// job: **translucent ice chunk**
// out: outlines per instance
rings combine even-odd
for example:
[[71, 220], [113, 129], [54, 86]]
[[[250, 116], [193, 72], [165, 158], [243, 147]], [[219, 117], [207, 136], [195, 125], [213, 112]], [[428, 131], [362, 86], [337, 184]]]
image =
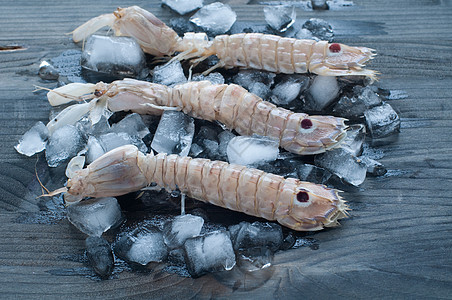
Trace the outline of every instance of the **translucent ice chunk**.
[[238, 223], [240, 224], [230, 226], [229, 230], [234, 250], [250, 248], [255, 247], [267, 247], [273, 251], [278, 250], [282, 243], [283, 239], [282, 229], [280, 225], [266, 222], [267, 223], [257, 222], [252, 223], [244, 222]]
[[374, 176], [382, 176], [387, 173], [387, 169], [384, 166], [384, 165], [377, 161], [367, 156], [360, 156], [359, 158], [367, 167], [367, 173]]
[[327, 106], [338, 96], [339, 92], [339, 87], [335, 76], [322, 76], [318, 75], [313, 81], [308, 91], [309, 96], [307, 106], [311, 109], [317, 111], [321, 111]]
[[218, 135], [219, 145], [218, 152], [220, 156], [220, 157], [225, 158], [227, 157], [227, 147], [229, 143], [236, 135], [231, 132], [232, 131], [226, 130], [225, 130]]
[[27, 156], [31, 156], [44, 150], [46, 146], [47, 140], [49, 136], [49, 132], [46, 126], [40, 121], [39, 121], [22, 136], [19, 142], [14, 148], [20, 153]]
[[196, 13], [190, 18], [190, 21], [213, 35], [217, 35], [225, 33], [229, 30], [236, 20], [236, 13], [232, 10], [230, 6], [219, 2], [214, 2], [214, 3], [207, 5], [203, 7]]
[[104, 278], [109, 276], [112, 272], [114, 264], [114, 259], [112, 250], [110, 245], [107, 241], [100, 237], [95, 237], [89, 236], [85, 241], [86, 251], [86, 255], [90, 264], [98, 275]]
[[279, 83], [273, 88], [271, 98], [272, 102], [278, 105], [286, 105], [297, 98], [300, 93], [306, 88], [309, 83], [309, 78], [304, 76], [300, 77], [290, 77], [284, 80]]
[[192, 81], [200, 81], [207, 80], [214, 84], [224, 84], [225, 81], [223, 75], [217, 72], [213, 73], [211, 73], [206, 76], [201, 74], [200, 74], [193, 76]]
[[323, 167], [352, 185], [357, 186], [364, 182], [366, 175], [367, 166], [354, 156], [348, 151], [341, 148], [336, 148], [338, 149], [333, 149], [323, 154], [316, 156], [315, 161], [316, 165]]
[[361, 154], [363, 145], [365, 138], [366, 133], [365, 126], [361, 124], [356, 124], [354, 125], [350, 125], [348, 130], [347, 131], [347, 135], [346, 137], [340, 145], [342, 148], [348, 151], [355, 156], [359, 156]]
[[151, 262], [160, 262], [166, 259], [168, 254], [168, 250], [164, 242], [162, 233], [156, 228], [152, 227], [153, 228], [139, 228], [129, 233], [125, 233], [121, 235], [114, 247], [115, 253], [120, 257], [130, 262], [137, 263], [141, 265], [145, 265]]
[[107, 152], [121, 146], [131, 144], [136, 146], [141, 152], [146, 153], [148, 149], [142, 140], [137, 136], [131, 136], [126, 133], [122, 132], [118, 133], [111, 132], [100, 136], [98, 139], [103, 149]]
[[131, 136], [137, 136], [140, 138], [142, 138], [149, 134], [150, 132], [148, 128], [144, 123], [140, 115], [136, 113], [133, 113], [128, 115], [123, 119], [119, 122], [115, 124], [113, 124], [111, 128], [113, 132], [119, 133], [122, 132], [126, 133]]
[[191, 238], [199, 235], [202, 227], [204, 223], [204, 219], [198, 216], [196, 216], [189, 214], [178, 216], [166, 223], [163, 230], [164, 240], [167, 246], [171, 249], [177, 248], [183, 245], [188, 238]]
[[197, 9], [203, 6], [203, 0], [162, 0], [162, 4], [166, 5], [176, 12], [181, 15], [184, 15]]
[[176, 154], [182, 156], [186, 156], [189, 152], [191, 146], [194, 133], [194, 119], [181, 112], [175, 111], [165, 111], [162, 116], [154, 136], [151, 146], [153, 149], [159, 153]]
[[296, 19], [296, 14], [293, 6], [288, 6], [280, 5], [272, 6], [268, 6], [264, 7], [265, 20], [269, 26], [275, 30], [280, 32], [284, 32], [293, 25]]
[[103, 232], [120, 224], [122, 218], [121, 209], [116, 199], [111, 197], [107, 197], [105, 198], [98, 198], [86, 200], [73, 204], [67, 207], [67, 216], [69, 221], [78, 229], [84, 233], [91, 236], [101, 236]]
[[273, 262], [273, 258], [274, 256], [273, 251], [266, 247], [251, 247], [253, 248], [242, 249], [238, 251], [237, 256], [237, 266], [242, 270], [248, 272], [252, 272], [267, 268], [271, 266]]
[[311, 18], [303, 24], [302, 28], [309, 30], [313, 35], [314, 36], [321, 40], [326, 40], [331, 42], [333, 39], [334, 34], [331, 25], [323, 19]]
[[105, 150], [97, 138], [93, 136], [88, 137], [87, 147], [86, 160], [87, 164], [91, 163], [106, 152]]
[[255, 136], [237, 136], [230, 140], [227, 147], [227, 151], [228, 161], [231, 163], [243, 165], [249, 165], [261, 163], [267, 161], [272, 161], [277, 159], [279, 152], [279, 141], [271, 139], [267, 137]]
[[104, 134], [105, 134], [111, 131], [111, 128], [107, 119], [105, 116], [100, 117], [99, 121], [97, 123], [93, 124], [92, 123], [90, 119], [90, 118], [85, 116], [74, 125], [82, 132], [84, 136], [98, 136]]
[[228, 232], [224, 231], [214, 231], [203, 236], [187, 239], [184, 245], [185, 257], [186, 264], [190, 274], [194, 277], [198, 277], [209, 272], [212, 272], [232, 269], [236, 263], [235, 256], [230, 238]]
[[52, 65], [46, 61], [42, 61], [39, 67], [38, 74], [42, 79], [49, 80], [57, 80], [59, 76], [59, 74], [56, 68]]
[[311, 0], [311, 5], [314, 10], [326, 10], [328, 9], [328, 5], [326, 0]]
[[323, 168], [318, 167], [314, 165], [308, 164], [302, 164], [297, 166], [297, 174], [299, 179], [303, 181], [313, 182], [314, 183], [321, 184], [325, 184], [330, 178], [332, 174], [330, 172]]
[[187, 79], [184, 74], [182, 66], [180, 62], [176, 60], [168, 64], [163, 65], [155, 67], [153, 71], [152, 70], [153, 76], [153, 82], [158, 83], [163, 85], [172, 86], [178, 84], [187, 82]]
[[366, 121], [367, 126], [373, 138], [382, 138], [390, 135], [396, 132], [400, 132], [400, 119], [398, 115], [391, 106], [390, 104], [386, 103], [375, 107], [366, 111], [364, 114]]
[[252, 70], [242, 70], [233, 78], [233, 82], [243, 87], [252, 93], [258, 96], [263, 99], [266, 99], [270, 92], [270, 88], [274, 82], [274, 77], [277, 76], [273, 73], [267, 72], [263, 72]]
[[353, 96], [348, 96], [346, 95], [340, 98], [338, 102], [334, 105], [333, 111], [339, 115], [346, 118], [358, 118], [363, 116], [365, 111], [368, 109], [381, 104], [382, 102], [376, 93], [369, 87], [355, 86], [353, 89]]
[[56, 167], [70, 158], [75, 156], [79, 151], [83, 149], [85, 145], [85, 141], [80, 131], [74, 126], [70, 125], [66, 125], [56, 130], [50, 137], [46, 147], [46, 157], [49, 167]]
[[81, 67], [94, 71], [122, 77], [142, 77], [145, 65], [145, 56], [139, 45], [134, 38], [114, 36], [106, 36], [92, 35], [86, 42], [81, 58]]

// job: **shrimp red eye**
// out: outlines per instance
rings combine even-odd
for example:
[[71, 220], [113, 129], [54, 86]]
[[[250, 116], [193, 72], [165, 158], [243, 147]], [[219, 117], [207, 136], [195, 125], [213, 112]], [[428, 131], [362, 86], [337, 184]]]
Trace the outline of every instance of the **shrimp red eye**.
[[308, 193], [304, 191], [299, 191], [297, 195], [297, 200], [300, 202], [304, 202], [302, 203], [308, 202], [309, 198], [309, 197]]
[[309, 119], [304, 119], [301, 121], [301, 125], [303, 129], [308, 129], [312, 127], [313, 125], [312, 121]]
[[329, 50], [334, 53], [337, 53], [341, 51], [341, 47], [340, 44], [336, 43], [334, 43], [329, 46]]

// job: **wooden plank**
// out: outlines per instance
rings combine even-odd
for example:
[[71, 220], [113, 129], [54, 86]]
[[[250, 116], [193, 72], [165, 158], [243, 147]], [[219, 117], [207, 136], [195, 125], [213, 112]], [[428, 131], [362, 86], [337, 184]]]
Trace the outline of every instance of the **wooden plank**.
[[[365, 0], [356, 2], [356, 9], [315, 12], [297, 11], [299, 19], [318, 17], [336, 23], [341, 30], [338, 40], [345, 43], [376, 48], [379, 56], [370, 65], [382, 73], [378, 87], [406, 91], [408, 98], [389, 101], [402, 117], [402, 129], [395, 142], [379, 147], [384, 156], [381, 160], [395, 175], [368, 179], [358, 191], [343, 193], [353, 209], [351, 218], [343, 221], [341, 227], [311, 234], [319, 242], [319, 249], [302, 248], [275, 254], [275, 264], [268, 277], [250, 280], [231, 276], [210, 275], [197, 279], [184, 278], [155, 269], [146, 275], [125, 271], [112, 280], [96, 281], [89, 278], [89, 270], [81, 260], [84, 236], [58, 215], [52, 224], [39, 224], [43, 200], [34, 198], [41, 192], [34, 170], [53, 188], [62, 183], [53, 181], [43, 162], [17, 154], [13, 148], [20, 136], [38, 120], [46, 121], [50, 107], [43, 93], [33, 93], [34, 85], [53, 88], [55, 83], [41, 81], [36, 74], [40, 60], [57, 56], [64, 50], [77, 48], [66, 34], [89, 18], [114, 10], [120, 3], [111, 0], [95, 4], [87, 0], [30, 2], [25, 0], [3, 1], [0, 23], [0, 45], [17, 44], [28, 48], [22, 51], [0, 53], [0, 258], [0, 290], [3, 298], [170, 298], [183, 297], [206, 298], [210, 297], [263, 298], [400, 298], [449, 298], [452, 293], [451, 261], [452, 235], [451, 204], [452, 176], [450, 150], [452, 143], [450, 132], [452, 115], [450, 88], [452, 84], [452, 8], [449, 1], [418, 0], [414, 1]], [[240, 20], [263, 24], [262, 6], [233, 1], [232, 5]], [[169, 10], [160, 6], [160, 1], [122, 1], [120, 6], [139, 5], [150, 10], [166, 23], [173, 15]], [[360, 30], [352, 30], [352, 24], [362, 24]], [[36, 224], [24, 221], [32, 219]]]

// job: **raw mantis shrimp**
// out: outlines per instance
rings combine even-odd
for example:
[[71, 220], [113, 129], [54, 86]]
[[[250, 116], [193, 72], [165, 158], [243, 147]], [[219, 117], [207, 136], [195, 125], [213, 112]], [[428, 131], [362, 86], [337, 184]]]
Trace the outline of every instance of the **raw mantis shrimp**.
[[207, 159], [199, 159], [163, 154], [143, 154], [134, 145], [127, 145], [115, 149], [108, 152], [83, 169], [76, 171], [74, 176], [68, 180], [67, 186], [52, 193], [68, 192], [66, 199], [67, 203], [80, 201], [83, 197], [98, 197], [117, 196], [141, 189], [154, 183], [168, 190], [179, 190], [188, 196], [198, 200], [251, 215], [277, 221], [281, 224], [295, 230], [302, 231], [312, 231], [338, 225], [337, 220], [346, 216], [348, 207], [338, 194], [337, 190], [292, 178], [285, 179], [280, 176], [249, 168], [220, 161], [211, 161]]
[[235, 67], [261, 69], [272, 72], [290, 74], [311, 72], [319, 75], [332, 76], [363, 75], [375, 80], [378, 73], [371, 70], [363, 69], [365, 63], [375, 56], [374, 50], [366, 47], [353, 47], [337, 43], [329, 43], [325, 41], [304, 40], [257, 33], [225, 35], [220, 35], [209, 41], [206, 33], [186, 33], [182, 39], [179, 35], [151, 13], [137, 6], [132, 6], [127, 8], [119, 8], [111, 14], [106, 14], [93, 18], [77, 28], [73, 32], [73, 38], [75, 42], [81, 41], [104, 26], [108, 26], [113, 29], [116, 35], [134, 37], [142, 47], [143, 51], [155, 56], [171, 56], [178, 52], [179, 53], [174, 59], [182, 60], [187, 59], [193, 59], [192, 63], [198, 63], [212, 55], [216, 55], [219, 59], [218, 64], [203, 73], [206, 74], [218, 67], [231, 68]]
[[189, 115], [210, 121], [218, 121], [230, 129], [235, 129], [240, 135], [249, 135], [256, 134], [273, 138], [278, 140], [281, 147], [291, 152], [303, 155], [321, 153], [339, 145], [346, 135], [345, 119], [331, 116], [312, 116], [302, 113], [297, 113], [278, 107], [271, 103], [263, 100], [240, 86], [233, 84], [213, 84], [208, 81], [193, 82], [177, 85], [172, 88], [159, 84], [131, 79], [124, 79], [107, 84], [100, 82], [96, 84], [70, 84], [56, 89], [48, 93], [49, 102], [53, 105], [57, 105], [67, 102], [84, 94], [90, 94], [85, 97], [99, 97], [99, 100], [105, 100], [109, 111], [130, 111], [142, 114], [161, 114], [164, 109], [180, 110]]

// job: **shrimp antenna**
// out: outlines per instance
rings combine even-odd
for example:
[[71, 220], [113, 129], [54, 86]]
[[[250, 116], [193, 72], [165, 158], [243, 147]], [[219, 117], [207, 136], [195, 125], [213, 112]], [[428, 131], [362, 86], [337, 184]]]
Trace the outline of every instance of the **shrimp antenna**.
[[39, 177], [37, 170], [37, 164], [39, 160], [39, 156], [38, 155], [36, 160], [35, 167], [35, 175], [41, 187], [41, 192], [43, 195], [45, 190], [47, 193], [51, 193], [50, 192], [42, 183]]
[[89, 94], [81, 96], [75, 96], [68, 94], [59, 92], [55, 90], [48, 88], [35, 85], [34, 84], [35, 90], [32, 91], [34, 92], [42, 90], [45, 90], [49, 92], [52, 92], [64, 98], [65, 98], [80, 102], [93, 99], [97, 97], [93, 94]]

